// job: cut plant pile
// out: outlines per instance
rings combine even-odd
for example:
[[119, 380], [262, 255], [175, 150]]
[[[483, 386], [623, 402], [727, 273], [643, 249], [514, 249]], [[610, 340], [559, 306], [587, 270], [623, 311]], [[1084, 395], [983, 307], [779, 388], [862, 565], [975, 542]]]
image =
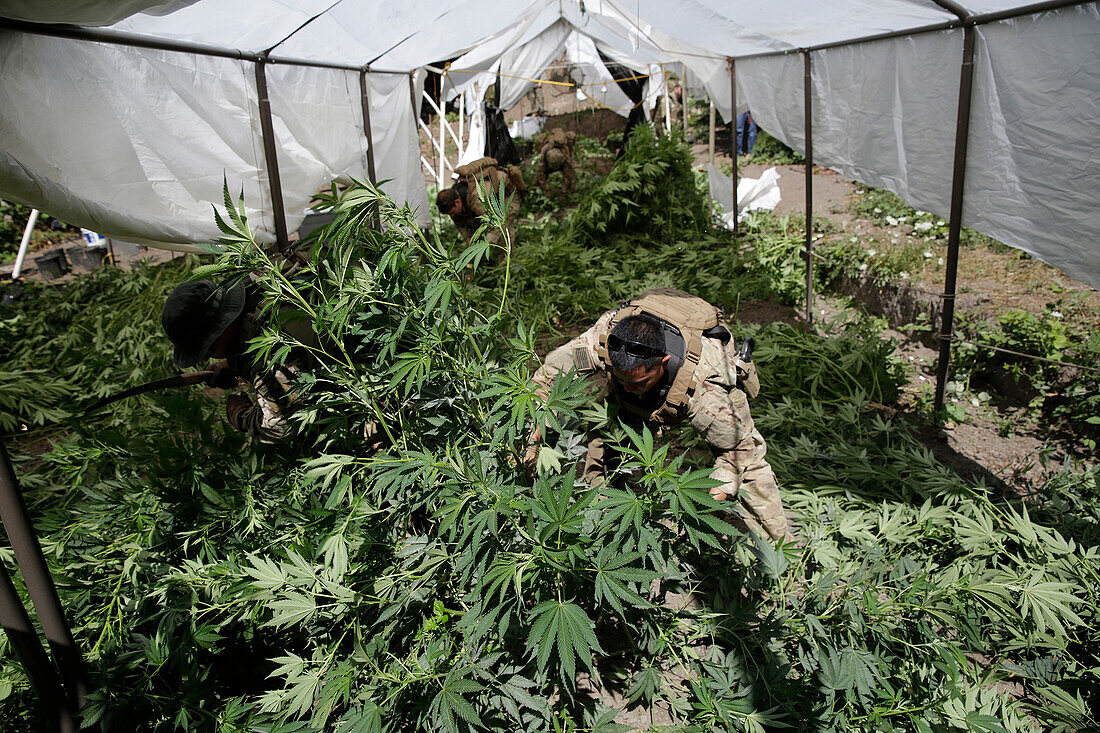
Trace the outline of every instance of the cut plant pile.
[[[696, 218], [698, 191], [669, 184], [691, 174], [680, 146], [649, 141], [629, 151], [607, 180], [586, 191], [565, 222], [526, 226], [500, 268], [481, 237], [465, 251], [416, 228], [413, 217], [364, 184], [326, 198], [335, 219], [317, 233], [306, 264], [288, 275], [253, 243], [241, 202], [225, 201], [221, 252], [186, 276], [224, 278], [251, 273], [279, 317], [309, 318], [321, 339], [301, 377], [294, 447], [248, 443], [223, 424], [218, 405], [195, 390], [149, 395], [119, 414], [70, 421], [42, 456], [22, 459], [18, 470], [64, 604], [97, 685], [86, 718], [107, 730], [332, 731], [625, 731], [628, 712], [603, 703], [625, 699], [677, 731], [854, 730], [1072, 731], [1096, 727], [1100, 661], [1100, 471], [1067, 467], [1032, 497], [1003, 496], [938, 464], [890, 407], [905, 376], [870, 320], [834, 324], [830, 337], [779, 323], [734, 329], [755, 338], [764, 392], [753, 408], [801, 540], [776, 546], [730, 527], [693, 435], [633, 433], [577, 379], [560, 380], [544, 402], [529, 383], [537, 342], [655, 284], [691, 290], [735, 312], [745, 293], [797, 301], [798, 276], [790, 262], [799, 237], [772, 219], [756, 219], [736, 241]], [[78, 280], [80, 311], [59, 319], [38, 306], [45, 297], [67, 301], [73, 289], [18, 301], [0, 311], [6, 345], [0, 372], [24, 370], [59, 337], [89, 344], [35, 365], [43, 371], [0, 393], [0, 406], [26, 423], [62, 418], [50, 400], [19, 402], [13, 395], [47, 377], [64, 387], [58, 396], [112, 391], [168, 368], [157, 316], [164, 292], [186, 273], [174, 265], [129, 275], [111, 271]], [[35, 700], [5, 638], [0, 653], [0, 718], [6, 731], [36, 730]], [[598, 492], [576, 478], [575, 462], [593, 432], [616, 445], [627, 458], [622, 475]], [[549, 424], [557, 438], [533, 482], [518, 469], [533, 424]], [[277, 361], [298, 345], [274, 325], [252, 345], [263, 360]], [[672, 209], [615, 211], [611, 189], [649, 192]], [[93, 297], [125, 286], [129, 308]], [[387, 437], [378, 451], [362, 440], [367, 423]], [[116, 363], [77, 364], [98, 345]], [[503, 201], [493, 199], [491, 223], [503, 229]], [[665, 604], [667, 593], [692, 594], [691, 604]], [[386, 227], [370, 228], [379, 208]]]

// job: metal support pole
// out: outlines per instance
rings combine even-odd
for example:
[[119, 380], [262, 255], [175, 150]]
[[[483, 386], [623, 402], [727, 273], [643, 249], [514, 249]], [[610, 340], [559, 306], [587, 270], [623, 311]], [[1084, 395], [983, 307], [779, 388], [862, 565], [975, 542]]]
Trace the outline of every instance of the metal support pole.
[[809, 51], [804, 51], [804, 93], [805, 141], [805, 194], [806, 198], [805, 211], [806, 306], [808, 324], [812, 326], [813, 322], [814, 295], [813, 286], [813, 164], [812, 131], [812, 88], [811, 59]]
[[274, 131], [265, 70], [267, 60], [262, 57], [255, 62], [257, 93], [263, 143], [268, 176], [278, 250], [285, 254], [290, 248], [289, 236], [285, 213]]
[[464, 139], [465, 135], [465, 93], [458, 94], [458, 121], [459, 125], [458, 138], [458, 157], [461, 158], [465, 145]]
[[729, 121], [731, 143], [732, 179], [733, 230], [734, 235], [738, 234], [739, 225], [738, 220], [739, 216], [738, 199], [738, 157], [737, 106], [735, 61], [731, 56], [728, 60], [728, 68], [730, 79], [731, 101], [731, 117]]
[[29, 242], [35, 225], [40, 213], [38, 209], [32, 209], [22, 237], [15, 262], [12, 270], [11, 277], [14, 280], [20, 277], [24, 260], [29, 246]]
[[672, 127], [671, 124], [671, 108], [669, 96], [668, 80], [666, 72], [662, 63], [661, 67], [664, 90], [664, 98], [663, 102], [666, 133], [671, 134]]
[[681, 86], [681, 111], [682, 117], [681, 121], [683, 130], [686, 137], [688, 127], [688, 111], [689, 97], [686, 82], [686, 65], [681, 61], [680, 88]]
[[64, 705], [70, 717], [75, 718], [86, 701], [89, 685], [83, 661], [62, 608], [58, 594], [27, 510], [5, 447], [0, 443], [0, 517], [51, 651], [65, 689]]
[[420, 113], [420, 105], [415, 92], [415, 71], [410, 71], [408, 76], [409, 84], [410, 99], [413, 111], [414, 126], [416, 126], [416, 121], [419, 117]]
[[367, 140], [368, 146], [367, 155], [368, 173], [369, 179], [372, 185], [377, 185], [377, 176], [375, 164], [373, 135], [371, 125], [369, 94], [366, 77], [368, 72], [365, 69], [360, 72], [360, 84], [363, 124], [364, 126], [364, 134]]
[[708, 149], [709, 163], [713, 166], [715, 158], [715, 138], [716, 110], [713, 100], [709, 100], [709, 124]]
[[939, 356], [937, 367], [937, 379], [934, 403], [934, 415], [942, 414], [950, 362], [960, 235], [972, 90], [976, 31], [973, 26], [965, 26], [964, 31], [963, 58], [961, 67], [958, 110], [955, 137], [955, 148], [950, 208], [948, 248], [942, 309]]
[[4, 566], [0, 562], [0, 624], [7, 634], [10, 646], [15, 652], [39, 701], [47, 728], [51, 733], [76, 731], [78, 726], [66, 704], [59, 680], [14, 586]]
[[[360, 70], [360, 82], [361, 100], [364, 134], [367, 140], [367, 163], [368, 177], [372, 186], [377, 186], [378, 182], [375, 164], [375, 149], [371, 124], [369, 92], [367, 82], [367, 70]], [[377, 205], [375, 205], [372, 219], [375, 230], [382, 229]]]

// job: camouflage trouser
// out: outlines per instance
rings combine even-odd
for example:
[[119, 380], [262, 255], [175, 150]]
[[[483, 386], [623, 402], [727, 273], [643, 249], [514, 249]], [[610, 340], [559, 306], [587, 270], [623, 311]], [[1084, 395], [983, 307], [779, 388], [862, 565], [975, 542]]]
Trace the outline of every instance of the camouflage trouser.
[[772, 539], [789, 538], [790, 534], [774, 472], [766, 459], [766, 444], [759, 431], [754, 428], [732, 451], [721, 455], [711, 476], [730, 485], [739, 487], [737, 495], [743, 509], [740, 519], [747, 528], [759, 534], [765, 534]]
[[[751, 432], [735, 449], [720, 456], [711, 477], [724, 482], [729, 488], [738, 487], [737, 493], [742, 510], [734, 524], [774, 540], [791, 537], [774, 473], [766, 458], [766, 443], [754, 427]], [[585, 480], [591, 486], [601, 486], [607, 479], [607, 473], [617, 465], [619, 458], [615, 451], [607, 447], [600, 438], [589, 441], [584, 467]]]

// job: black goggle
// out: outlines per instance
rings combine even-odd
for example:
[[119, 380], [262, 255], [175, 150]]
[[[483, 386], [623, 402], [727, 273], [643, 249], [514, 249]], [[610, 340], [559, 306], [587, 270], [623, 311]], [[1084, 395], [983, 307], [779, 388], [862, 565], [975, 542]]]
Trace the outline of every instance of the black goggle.
[[665, 351], [637, 342], [625, 340], [613, 335], [609, 335], [607, 339], [608, 350], [624, 352], [630, 356], [637, 358], [644, 359], [665, 355]]

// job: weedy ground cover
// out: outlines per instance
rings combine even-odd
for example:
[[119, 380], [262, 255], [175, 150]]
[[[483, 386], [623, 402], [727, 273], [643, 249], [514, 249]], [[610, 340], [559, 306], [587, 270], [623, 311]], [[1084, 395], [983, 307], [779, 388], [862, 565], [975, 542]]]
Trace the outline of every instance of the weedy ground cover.
[[[989, 401], [990, 392], [1010, 404], [1023, 404], [1033, 418], [1040, 418], [1079, 447], [1082, 454], [1095, 453], [1100, 437], [1100, 399], [1097, 395], [1098, 374], [1087, 369], [1096, 365], [1100, 347], [1100, 311], [1086, 290], [1068, 292], [1050, 279], [1052, 270], [1021, 252], [964, 227], [961, 234], [964, 266], [967, 253], [992, 253], [1003, 260], [1026, 267], [1028, 272], [1007, 285], [1017, 290], [1030, 281], [1039, 282], [1027, 288], [1047, 295], [1022, 299], [1030, 303], [1026, 308], [1018, 306], [990, 313], [988, 308], [960, 309], [955, 329], [962, 340], [953, 348], [953, 387], [968, 400]], [[912, 209], [888, 191], [864, 187], [852, 200], [852, 213], [881, 225], [890, 237], [831, 236], [818, 250], [817, 280], [826, 289], [840, 275], [868, 277], [932, 289], [940, 288], [948, 233], [946, 222], [929, 213]], [[949, 417], [957, 422], [966, 420], [965, 404], [961, 401], [949, 406]], [[965, 269], [959, 277], [963, 293], [978, 272]], [[915, 331], [929, 331], [937, 325], [925, 322], [896, 326]], [[983, 288], [1006, 286], [998, 279], [995, 286], [984, 280]], [[1031, 355], [1063, 364], [1026, 358], [1017, 354]]]
[[[614, 287], [566, 280], [529, 294], [561, 258], [562, 241], [530, 237], [497, 268], [483, 239], [463, 251], [415, 228], [411, 211], [398, 209], [367, 185], [327, 197], [335, 215], [302, 268], [287, 273], [256, 248], [238, 202], [225, 201], [223, 253], [191, 274], [220, 278], [252, 273], [269, 301], [274, 324], [253, 346], [262, 358], [277, 360], [299, 345], [276, 328], [280, 317], [307, 317], [322, 337], [299, 381], [298, 437], [293, 447], [250, 444], [224, 426], [215, 403], [194, 391], [152, 395], [125, 420], [76, 420], [41, 456], [23, 456], [19, 471], [64, 603], [97, 683], [87, 718], [107, 730], [618, 731], [613, 693], [678, 731], [848, 730], [921, 731], [1068, 731], [1097, 725], [1100, 475], [1068, 466], [1033, 498], [1003, 497], [942, 467], [888, 409], [903, 376], [869, 323], [838, 325], [830, 336], [778, 324], [735, 328], [756, 338], [764, 392], [753, 408], [802, 540], [779, 546], [739, 534], [708, 494], [707, 459], [690, 435], [656, 436], [626, 430], [609, 405], [593, 404], [580, 381], [562, 380], [544, 402], [528, 383], [542, 324], [583, 319], [652, 283], [693, 289], [727, 306], [739, 296], [722, 277], [754, 285], [749, 247], [719, 249], [741, 267], [723, 266], [706, 231], [662, 231], [647, 247], [632, 223], [609, 235], [629, 268]], [[111, 351], [122, 364], [167, 364], [167, 343], [155, 338], [162, 295], [184, 272], [168, 268], [138, 275], [166, 281], [132, 291], [133, 346], [147, 349], [142, 360]], [[5, 639], [0, 658], [0, 717], [6, 730], [35, 730], [34, 699]], [[597, 491], [577, 479], [573, 460], [593, 433], [619, 446], [628, 461], [611, 485]], [[29, 310], [5, 319], [32, 350], [48, 350], [56, 332], [47, 311]], [[532, 482], [517, 467], [535, 422], [553, 427], [552, 457]], [[121, 322], [89, 297], [83, 317], [106, 328]], [[367, 423], [387, 437], [379, 451], [362, 440]], [[85, 385], [95, 377], [61, 370], [54, 378]], [[379, 206], [387, 224], [380, 232], [369, 226]], [[672, 592], [692, 598], [687, 605], [665, 602]], [[505, 206], [491, 205], [498, 226]]]

